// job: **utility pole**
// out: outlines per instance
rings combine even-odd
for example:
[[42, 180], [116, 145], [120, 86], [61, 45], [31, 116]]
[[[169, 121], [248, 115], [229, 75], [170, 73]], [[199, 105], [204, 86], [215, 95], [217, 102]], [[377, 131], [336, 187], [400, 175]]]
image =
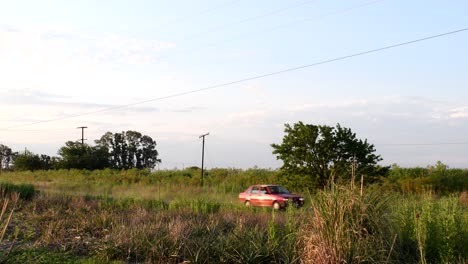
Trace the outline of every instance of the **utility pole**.
[[356, 174], [356, 156], [354, 155], [353, 157], [351, 171], [351, 178], [352, 176], [351, 183], [351, 187], [354, 191], [355, 178]]
[[85, 139], [84, 138], [84, 129], [88, 127], [85, 126], [80, 126], [82, 127], [77, 127], [77, 129], [81, 129], [82, 131], [81, 144], [84, 145], [84, 140], [87, 140]]
[[203, 188], [203, 184], [204, 168], [204, 150], [205, 140], [205, 136], [209, 135], [209, 133], [208, 133], [201, 135], [198, 137], [203, 139], [202, 142], [203, 142], [202, 145], [202, 157], [201, 174], [201, 185]]

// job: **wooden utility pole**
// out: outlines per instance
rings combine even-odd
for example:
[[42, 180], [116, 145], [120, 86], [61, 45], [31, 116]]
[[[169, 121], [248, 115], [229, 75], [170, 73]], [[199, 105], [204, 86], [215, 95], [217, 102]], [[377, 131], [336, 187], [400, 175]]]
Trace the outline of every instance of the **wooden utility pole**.
[[204, 168], [204, 153], [205, 137], [210, 134], [208, 133], [201, 135], [198, 137], [203, 139], [202, 142], [203, 142], [202, 145], [202, 157], [201, 174], [201, 186], [203, 187]]
[[85, 126], [80, 126], [82, 127], [77, 127], [77, 129], [81, 129], [82, 131], [81, 144], [84, 145], [84, 140], [87, 140], [85, 139], [84, 138], [84, 129], [88, 127]]
[[353, 156], [351, 172], [352, 173], [351, 186], [352, 190], [354, 190], [355, 179], [356, 169], [356, 158], [357, 157]]

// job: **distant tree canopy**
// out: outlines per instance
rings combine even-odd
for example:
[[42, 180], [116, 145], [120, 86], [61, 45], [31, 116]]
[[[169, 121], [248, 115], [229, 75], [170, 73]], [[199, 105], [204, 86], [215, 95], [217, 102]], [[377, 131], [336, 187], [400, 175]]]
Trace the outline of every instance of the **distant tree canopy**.
[[157, 163], [162, 161], [158, 157], [158, 152], [156, 149], [156, 142], [150, 137], [142, 134], [136, 131], [124, 131], [120, 133], [114, 133], [108, 132], [103, 135], [100, 139], [95, 141], [98, 147], [107, 149], [109, 154], [108, 160], [111, 168], [122, 169], [128, 169], [135, 168], [140, 169], [147, 168], [149, 169], [154, 168]]
[[40, 155], [27, 151], [19, 154], [13, 151], [8, 147], [0, 144], [0, 165], [2, 169], [27, 170], [72, 169], [77, 169], [96, 170], [108, 168], [115, 169], [151, 169], [160, 161], [156, 147], [156, 142], [150, 137], [135, 131], [125, 131], [127, 132], [115, 133], [107, 132], [97, 141], [95, 146], [78, 142], [69, 141], [57, 151], [58, 157], [51, 157], [47, 155]]
[[351, 131], [351, 129], [342, 127], [338, 124], [334, 127], [323, 125], [315, 125], [298, 122], [293, 125], [285, 124], [285, 134], [281, 144], [272, 144], [273, 152], [283, 163], [281, 170], [286, 177], [293, 181], [300, 181], [313, 188], [323, 188], [332, 176], [338, 180], [352, 177], [352, 165], [354, 161], [356, 175], [366, 174], [367, 181], [371, 177], [384, 172], [385, 168], [377, 167], [377, 162], [381, 160], [380, 156], [374, 154], [375, 150], [373, 145], [367, 142], [356, 138], [356, 134]]
[[57, 168], [70, 169], [85, 169], [90, 170], [103, 169], [109, 167], [109, 155], [108, 151], [105, 147], [99, 146], [91, 146], [87, 144], [82, 144], [78, 142], [69, 141], [64, 144], [66, 145], [59, 149], [58, 153], [61, 157], [58, 161], [56, 165]]
[[2, 169], [9, 170], [12, 165], [13, 161], [13, 159], [16, 153], [12, 151], [12, 149], [5, 145], [1, 144], [0, 145], [0, 169]]
[[32, 170], [30, 171], [39, 170], [47, 170], [52, 168], [52, 166], [51, 157], [47, 155], [40, 155], [32, 153], [31, 151], [26, 150], [22, 153], [19, 153], [14, 156], [14, 160], [13, 162], [15, 171], [16, 170], [22, 171], [25, 170]]

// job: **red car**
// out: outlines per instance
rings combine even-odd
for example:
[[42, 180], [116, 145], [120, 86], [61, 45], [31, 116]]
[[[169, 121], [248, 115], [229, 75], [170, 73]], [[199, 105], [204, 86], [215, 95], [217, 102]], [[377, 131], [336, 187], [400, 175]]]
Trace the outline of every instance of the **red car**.
[[304, 197], [300, 195], [290, 193], [284, 186], [276, 185], [252, 185], [245, 191], [239, 194], [239, 199], [247, 206], [253, 205], [256, 206], [267, 206], [272, 207], [275, 209], [279, 209], [284, 208], [291, 204], [296, 207], [300, 207], [304, 205]]

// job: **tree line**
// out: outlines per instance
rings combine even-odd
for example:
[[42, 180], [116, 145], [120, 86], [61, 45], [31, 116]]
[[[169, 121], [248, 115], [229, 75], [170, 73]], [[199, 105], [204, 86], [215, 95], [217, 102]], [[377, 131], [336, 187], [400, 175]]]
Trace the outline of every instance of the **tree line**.
[[[284, 136], [281, 143], [271, 144], [273, 154], [283, 163], [279, 170], [274, 171], [274, 178], [269, 179], [297, 190], [306, 189], [320, 189], [331, 183], [357, 181], [362, 177], [365, 184], [374, 183], [386, 183], [389, 189], [400, 189], [406, 191], [420, 191], [426, 188], [434, 188], [441, 192], [449, 192], [455, 190], [465, 190], [467, 185], [466, 170], [450, 169], [439, 161], [435, 167], [406, 169], [395, 166], [381, 166], [377, 163], [383, 159], [376, 152], [374, 145], [365, 140], [359, 139], [350, 128], [343, 127], [339, 124], [333, 126], [305, 124], [301, 121], [291, 125], [285, 123]], [[153, 169], [160, 161], [156, 147], [156, 141], [150, 137], [139, 132], [130, 130], [125, 132], [117, 133], [107, 132], [95, 141], [95, 145], [83, 144], [79, 142], [68, 141], [58, 151], [58, 156], [52, 156], [35, 154], [29, 151], [15, 152], [7, 146], [0, 144], [0, 169], [5, 170], [32, 170], [77, 169], [95, 170], [108, 169], [124, 170], [131, 169]], [[214, 169], [207, 173], [207, 177], [214, 176]], [[259, 183], [263, 180], [258, 178]]]
[[[280, 144], [271, 144], [273, 154], [283, 162], [280, 172], [287, 185], [299, 188], [323, 188], [331, 182], [344, 181], [365, 176], [366, 183], [371, 183], [376, 181], [387, 174], [389, 167], [382, 167], [377, 164], [383, 159], [377, 154], [374, 146], [366, 140], [360, 140], [350, 128], [343, 127], [339, 124], [333, 126], [306, 124], [300, 121], [292, 125], [285, 123], [284, 136]], [[26, 151], [22, 153], [14, 153], [7, 146], [2, 146], [2, 163], [4, 169], [27, 170], [76, 169], [83, 169], [92, 170], [108, 168], [115, 169], [152, 169], [160, 161], [156, 147], [156, 142], [150, 137], [135, 131], [125, 131], [127, 132], [115, 133], [107, 132], [98, 139], [93, 146], [77, 142], [69, 141], [59, 149], [57, 157], [50, 157], [46, 155], [39, 155]]]
[[156, 149], [156, 141], [149, 136], [141, 134], [140, 132], [128, 130], [117, 133], [106, 132], [100, 139], [95, 140], [95, 145], [84, 144], [72, 141], [67, 141], [58, 151], [58, 156], [50, 156], [43, 154], [36, 154], [27, 150], [23, 152], [14, 152], [10, 147], [0, 144], [0, 168], [4, 170], [31, 170], [72, 169], [80, 169], [95, 170], [108, 168], [115, 169], [153, 169], [157, 163], [162, 162], [158, 157], [158, 152]]

